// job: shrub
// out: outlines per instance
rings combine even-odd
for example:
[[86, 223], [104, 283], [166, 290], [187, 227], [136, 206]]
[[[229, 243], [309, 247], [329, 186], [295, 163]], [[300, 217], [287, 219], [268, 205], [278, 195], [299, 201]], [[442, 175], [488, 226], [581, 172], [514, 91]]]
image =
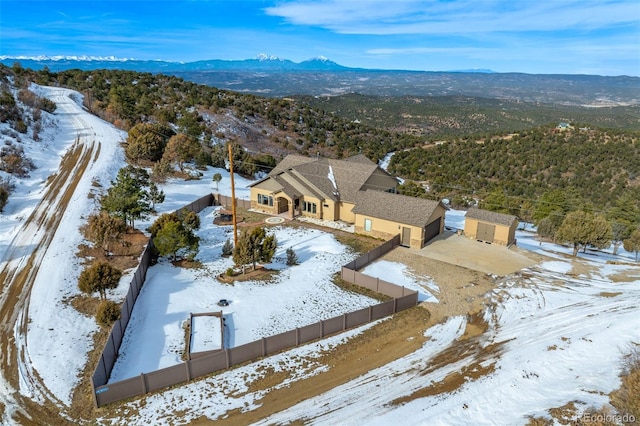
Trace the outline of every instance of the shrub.
[[102, 300], [106, 300], [106, 290], [116, 288], [122, 275], [121, 271], [105, 262], [97, 262], [85, 269], [84, 269], [80, 275], [78, 282], [79, 289], [84, 293], [91, 294], [98, 292]]
[[233, 245], [230, 239], [227, 239], [224, 244], [222, 248], [222, 256], [224, 257], [228, 257], [232, 255], [233, 253]]
[[226, 275], [229, 276], [234, 276], [235, 274], [234, 268], [230, 267], [226, 270]]
[[101, 325], [108, 326], [112, 325], [114, 322], [120, 318], [120, 306], [116, 303], [112, 301], [108, 300], [104, 300], [100, 302], [97, 308], [96, 315], [96, 319]]
[[286, 258], [287, 256], [286, 263], [289, 266], [299, 265], [299, 261], [297, 256], [294, 250], [290, 247], [286, 249]]

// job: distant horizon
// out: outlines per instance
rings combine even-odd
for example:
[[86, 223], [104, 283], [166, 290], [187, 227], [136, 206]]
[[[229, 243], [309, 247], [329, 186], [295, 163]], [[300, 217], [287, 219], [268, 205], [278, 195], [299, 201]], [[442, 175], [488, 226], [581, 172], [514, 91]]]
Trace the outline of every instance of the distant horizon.
[[127, 2], [2, 0], [0, 19], [0, 57], [73, 56], [130, 58], [135, 60], [186, 63], [209, 60], [240, 61], [255, 57], [259, 51], [298, 63], [322, 56], [347, 68], [436, 72], [486, 69], [496, 73], [553, 74], [618, 76], [640, 76], [640, 5], [636, 0], [575, 0], [534, 2], [502, 0], [475, 2], [467, 0], [405, 0], [394, 2], [379, 0], [247, 0], [133, 1]]
[[[160, 59], [146, 59], [117, 57], [113, 55], [105, 56], [73, 55], [43, 55], [35, 56], [17, 55], [13, 56], [7, 55], [0, 55], [0, 61], [14, 60], [19, 62], [26, 60], [38, 62], [53, 61], [83, 61], [88, 62], [95, 61], [114, 62], [156, 62], [174, 64], [191, 64], [201, 62], [215, 61], [230, 62], [240, 62], [260, 59], [261, 54], [250, 58], [240, 59], [224, 59], [216, 58], [200, 59], [192, 61], [176, 61]], [[453, 73], [499, 74], [517, 74], [540, 75], [561, 75], [578, 76], [580, 75], [602, 77], [623, 77], [640, 78], [640, 76], [622, 74], [616, 75], [556, 73], [530, 73], [518, 71], [507, 71], [503, 72], [490, 69], [481, 68], [439, 70], [419, 70], [364, 68], [360, 67], [348, 67], [331, 60], [331, 58], [320, 57], [312, 57], [298, 62], [292, 61], [286, 58], [282, 58], [269, 55], [271, 60], [289, 61], [295, 64], [299, 64], [317, 60], [327, 60], [336, 64], [347, 70], [382, 71], [395, 72]], [[217, 71], [213, 69], [207, 71]]]

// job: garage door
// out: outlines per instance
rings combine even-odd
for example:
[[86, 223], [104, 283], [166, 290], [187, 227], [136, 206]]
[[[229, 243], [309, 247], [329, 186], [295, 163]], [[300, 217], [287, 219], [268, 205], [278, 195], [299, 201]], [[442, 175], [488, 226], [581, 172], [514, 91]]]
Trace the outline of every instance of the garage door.
[[435, 220], [426, 226], [425, 229], [423, 245], [425, 244], [433, 238], [440, 234], [441, 224], [441, 222], [442, 218], [440, 217]]
[[478, 223], [476, 239], [481, 241], [492, 242], [494, 241], [495, 231], [495, 225], [481, 222]]

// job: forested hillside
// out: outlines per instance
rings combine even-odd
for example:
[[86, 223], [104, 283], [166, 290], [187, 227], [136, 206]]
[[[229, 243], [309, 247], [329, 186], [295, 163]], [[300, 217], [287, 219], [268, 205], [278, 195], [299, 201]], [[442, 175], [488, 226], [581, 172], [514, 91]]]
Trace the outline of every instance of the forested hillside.
[[399, 152], [394, 155], [390, 164], [390, 171], [415, 180], [427, 182], [435, 198], [443, 196], [483, 198], [496, 190], [513, 199], [511, 204], [517, 205], [516, 198], [534, 200], [546, 192], [557, 189], [569, 191], [593, 205], [594, 209], [601, 210], [610, 207], [615, 199], [627, 191], [640, 196], [640, 133], [598, 129], [578, 128], [562, 131], [552, 127], [540, 127], [505, 136], [496, 136], [485, 139], [466, 138], [427, 145], [421, 148]]
[[139, 123], [163, 123], [177, 132], [198, 140], [207, 154], [212, 147], [228, 141], [237, 142], [256, 155], [267, 153], [277, 158], [293, 152], [305, 155], [322, 155], [338, 157], [362, 153], [375, 161], [390, 151], [414, 146], [420, 143], [418, 138], [346, 120], [295, 100], [266, 98], [222, 90], [185, 81], [177, 77], [129, 71], [109, 70], [82, 71], [74, 70], [53, 73], [46, 69], [37, 72], [16, 66], [4, 70], [15, 75], [18, 80], [68, 87], [83, 93], [85, 106], [92, 112], [128, 131]]
[[384, 128], [388, 130], [435, 138], [445, 138], [453, 136], [486, 135], [504, 132], [512, 132], [562, 122], [585, 123], [593, 127], [603, 127], [617, 129], [640, 130], [640, 106], [586, 107], [516, 101], [512, 99], [498, 99], [463, 96], [399, 96], [395, 97], [369, 96], [358, 94], [349, 94], [340, 96], [311, 97], [307, 96], [297, 98], [314, 107], [329, 111], [348, 120], [358, 120], [364, 124]]

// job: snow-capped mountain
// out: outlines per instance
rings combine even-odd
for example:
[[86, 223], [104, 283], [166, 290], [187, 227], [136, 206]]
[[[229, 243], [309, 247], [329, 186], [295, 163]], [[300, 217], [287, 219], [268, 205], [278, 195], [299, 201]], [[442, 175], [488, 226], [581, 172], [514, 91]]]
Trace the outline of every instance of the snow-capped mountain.
[[121, 58], [114, 56], [87, 56], [83, 55], [69, 56], [60, 55], [56, 56], [0, 56], [0, 63], [10, 66], [17, 62], [24, 68], [41, 69], [46, 66], [53, 71], [59, 71], [70, 69], [92, 70], [97, 69], [124, 69], [145, 72], [173, 72], [196, 71], [241, 71], [333, 71], [351, 69], [340, 65], [324, 57], [319, 57], [298, 63], [271, 55], [262, 53], [252, 59], [238, 60], [224, 60], [216, 59], [188, 62], [156, 60], [142, 60], [131, 58]]

